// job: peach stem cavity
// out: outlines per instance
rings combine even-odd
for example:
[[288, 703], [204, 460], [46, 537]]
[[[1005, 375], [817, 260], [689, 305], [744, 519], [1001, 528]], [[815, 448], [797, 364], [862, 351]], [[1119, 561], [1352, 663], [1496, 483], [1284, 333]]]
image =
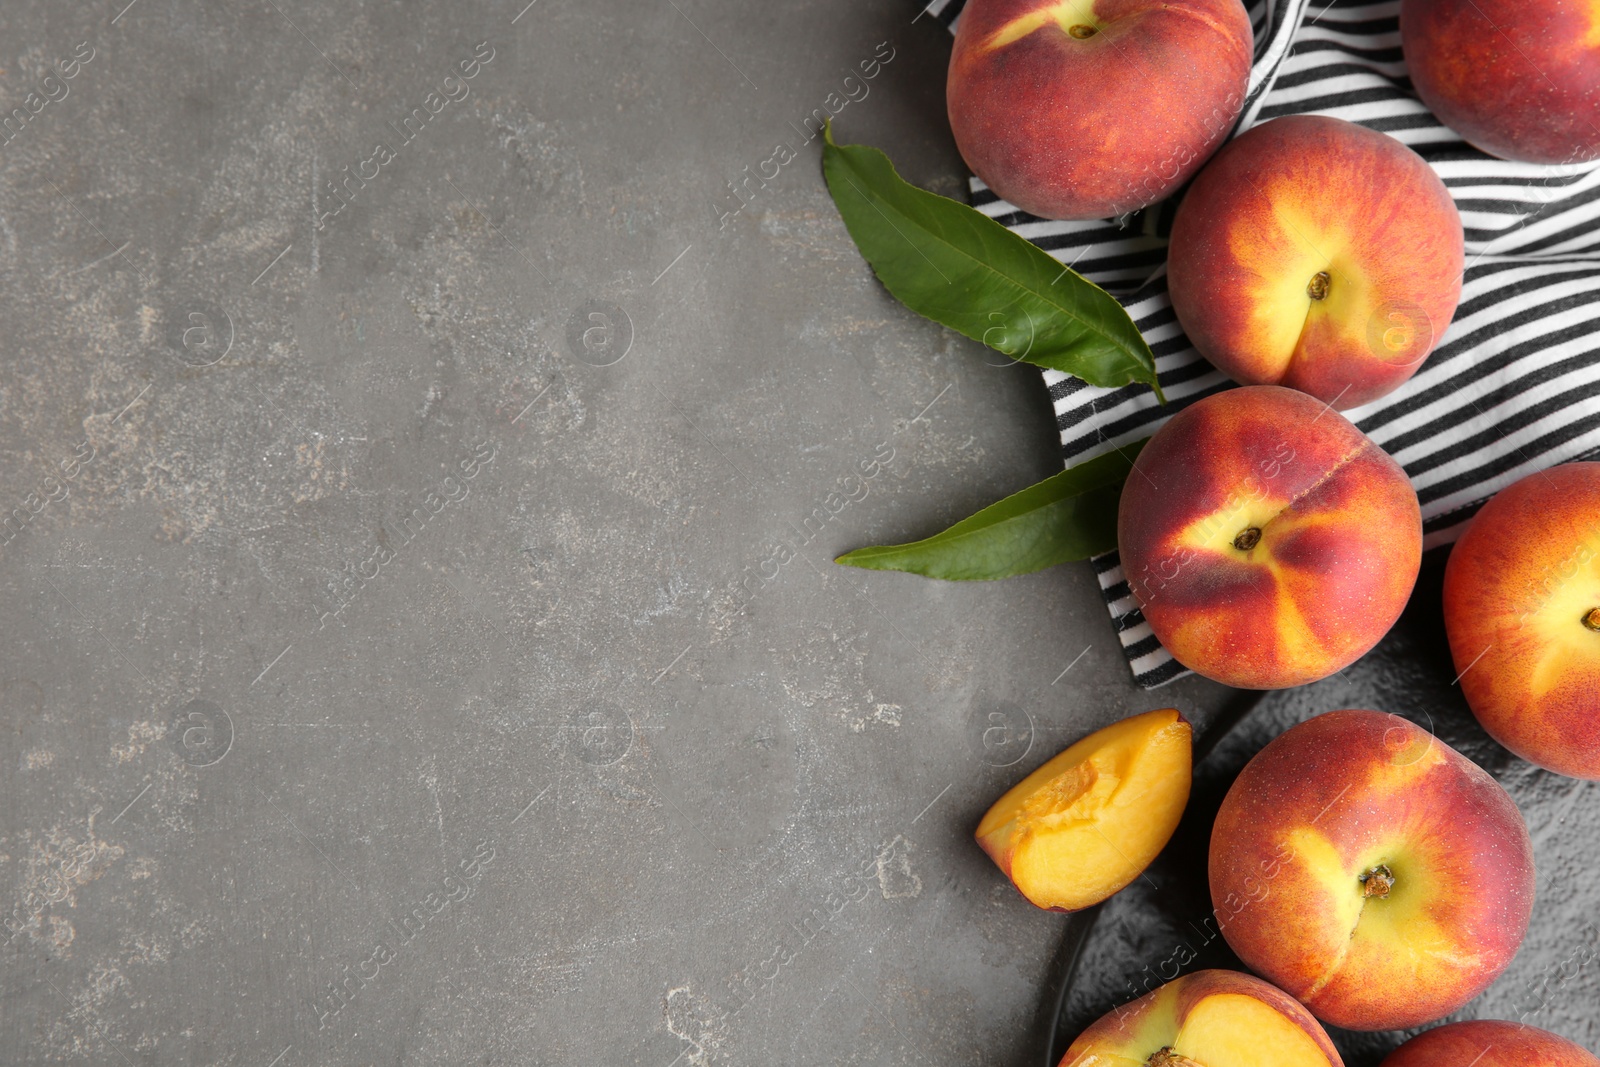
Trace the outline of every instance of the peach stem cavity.
[[1151, 1054], [1146, 1061], [1147, 1067], [1204, 1067], [1196, 1061], [1177, 1053], [1171, 1046], [1164, 1046]]
[[1364, 898], [1386, 898], [1392, 889], [1395, 881], [1392, 870], [1386, 864], [1378, 864], [1359, 876]]

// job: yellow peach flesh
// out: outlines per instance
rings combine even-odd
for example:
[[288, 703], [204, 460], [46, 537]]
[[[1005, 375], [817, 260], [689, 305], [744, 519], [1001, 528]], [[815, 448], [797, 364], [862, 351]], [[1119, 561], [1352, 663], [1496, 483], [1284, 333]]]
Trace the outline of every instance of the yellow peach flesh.
[[1311, 1036], [1300, 1026], [1258, 999], [1240, 994], [1219, 994], [1206, 997], [1190, 1010], [1171, 1046], [1174, 1052], [1203, 1067], [1328, 1067], [1328, 1060]]
[[1286, 993], [1250, 976], [1234, 972], [1209, 970], [1191, 973], [1166, 984], [1134, 1002], [1114, 1009], [1080, 1034], [1061, 1060], [1060, 1067], [1343, 1067], [1338, 1054], [1315, 1019]]
[[978, 841], [1027, 898], [1040, 907], [1075, 911], [1104, 900], [1140, 875], [1174, 832], [1187, 800], [1191, 781], [1191, 730], [1174, 709], [1165, 709], [1131, 717], [1085, 738], [1052, 759], [1003, 796], [984, 817], [976, 833]]

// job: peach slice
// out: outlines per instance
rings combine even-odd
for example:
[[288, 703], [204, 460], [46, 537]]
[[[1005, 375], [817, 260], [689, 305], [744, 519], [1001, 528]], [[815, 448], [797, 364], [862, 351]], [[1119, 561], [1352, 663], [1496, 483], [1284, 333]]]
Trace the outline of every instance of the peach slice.
[[1341, 1059], [1325, 1032], [1305, 1008], [1283, 991], [1253, 976], [1225, 970], [1204, 970], [1178, 978], [1131, 1003], [1114, 1009], [1084, 1031], [1068, 1049], [1059, 1067], [1332, 1067], [1342, 1067]]
[[1087, 736], [1046, 763], [1001, 797], [982, 818], [975, 839], [1026, 898], [1041, 908], [1074, 912], [1105, 900], [1137, 878], [1163, 848], [1178, 825], [1190, 792], [1192, 765], [1192, 730], [1175, 709], [1161, 709], [1130, 717]]

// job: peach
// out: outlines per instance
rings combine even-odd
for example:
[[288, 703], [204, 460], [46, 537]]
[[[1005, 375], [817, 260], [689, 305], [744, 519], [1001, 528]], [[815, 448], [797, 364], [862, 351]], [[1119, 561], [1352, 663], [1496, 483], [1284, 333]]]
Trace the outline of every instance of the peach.
[[1169, 248], [1169, 291], [1176, 316], [1192, 343], [1215, 367], [1242, 384], [1277, 384], [1299, 389], [1342, 410], [1370, 402], [1411, 378], [1447, 329], [1461, 295], [1465, 238], [1459, 213], [1443, 183], [1421, 157], [1394, 138], [1336, 118], [1296, 114], [1259, 125], [1228, 144], [1202, 171], [1186, 195], [1175, 219]]
[[1368, 651], [1399, 618], [1419, 573], [1422, 538], [1420, 510], [1415, 492], [1398, 464], [1343, 417], [1305, 394], [1273, 385], [1233, 389], [1201, 399], [1169, 420], [1141, 451], [1123, 488], [1118, 515], [1118, 543], [1125, 575], [1153, 633], [1180, 663], [1201, 674], [1234, 687], [1267, 689], [1295, 686], [1334, 674]]
[[968, 0], [959, 22], [947, 80], [947, 103], [952, 132], [967, 164], [995, 193], [1025, 211], [1047, 218], [1089, 219], [1116, 216], [1164, 199], [1188, 180], [1228, 136], [1244, 105], [1253, 44], [1252, 28], [1240, 0]]
[[1342, 1060], [1325, 1032], [1307, 1010], [1286, 993], [1250, 975], [1226, 970], [1203, 970], [1177, 978], [1137, 1000], [1112, 1011], [1086, 1029], [1068, 1048], [1058, 1067], [1342, 1067]]
[[1171, 708], [1130, 717], [1087, 736], [1050, 760], [1001, 797], [982, 819], [975, 835], [979, 844], [1027, 899], [1041, 908], [1073, 912], [1103, 901], [1138, 877], [1163, 848], [1178, 825], [1189, 794], [1192, 762], [1191, 727]]
[[1383, 1060], [1381, 1067], [1552, 1067], [1600, 1067], [1600, 1059], [1577, 1044], [1544, 1030], [1519, 1023], [1494, 1020], [1474, 1020], [1448, 1024], [1427, 1031], [1407, 1041]]
[[1479, 511], [1453, 549], [1446, 567], [1443, 594], [1445, 625], [1460, 684], [1469, 705], [1486, 731], [1509, 750], [1548, 770], [1580, 778], [1600, 779], [1600, 463], [1581, 461], [1529, 475], [1498, 494]]
[[[1493, 777], [1429, 733], [1400, 717], [1364, 709], [1328, 712], [1296, 725], [1272, 741], [1248, 763], [1223, 800], [1211, 835], [1208, 868], [1213, 903], [1250, 897], [1221, 930], [1244, 964], [1300, 1000], [1322, 1021], [1358, 1031], [1415, 1027], [1451, 1013], [1486, 988], [1513, 958], [1528, 926], [1534, 894], [1534, 869], [1530, 837], [1516, 805]], [[1262, 863], [1278, 863], [1270, 880], [1255, 877]]]
[[1400, 7], [1401, 44], [1415, 90], [1437, 117], [1477, 148], [1505, 159], [1544, 164], [1571, 163], [1600, 159], [1600, 5], [1588, 0], [1402, 0]]

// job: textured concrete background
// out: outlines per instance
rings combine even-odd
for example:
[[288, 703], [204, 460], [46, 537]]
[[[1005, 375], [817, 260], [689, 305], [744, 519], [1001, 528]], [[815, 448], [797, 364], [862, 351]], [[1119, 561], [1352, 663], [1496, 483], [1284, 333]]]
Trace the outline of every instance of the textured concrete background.
[[[1076, 736], [1125, 714], [1174, 703], [1203, 725], [1228, 694], [1193, 680], [1152, 696], [1133, 689], [1086, 566], [970, 588], [834, 568], [840, 550], [922, 535], [1056, 468], [1055, 437], [1039, 378], [900, 309], [874, 282], [833, 211], [801, 124], [817, 107], [838, 110], [839, 138], [884, 146], [912, 180], [957, 196], [964, 183], [942, 116], [946, 31], [893, 2], [469, 0], [461, 4], [9, 0], [0, 15], [0, 106], [21, 109], [0, 145], [0, 513], [11, 516], [0, 552], [0, 910], [0, 1062], [120, 1064], [1015, 1064], [1037, 1059], [1065, 917], [1036, 912], [1008, 888], [968, 835], [996, 794]], [[747, 182], [782, 145], [795, 153], [767, 183]]]

